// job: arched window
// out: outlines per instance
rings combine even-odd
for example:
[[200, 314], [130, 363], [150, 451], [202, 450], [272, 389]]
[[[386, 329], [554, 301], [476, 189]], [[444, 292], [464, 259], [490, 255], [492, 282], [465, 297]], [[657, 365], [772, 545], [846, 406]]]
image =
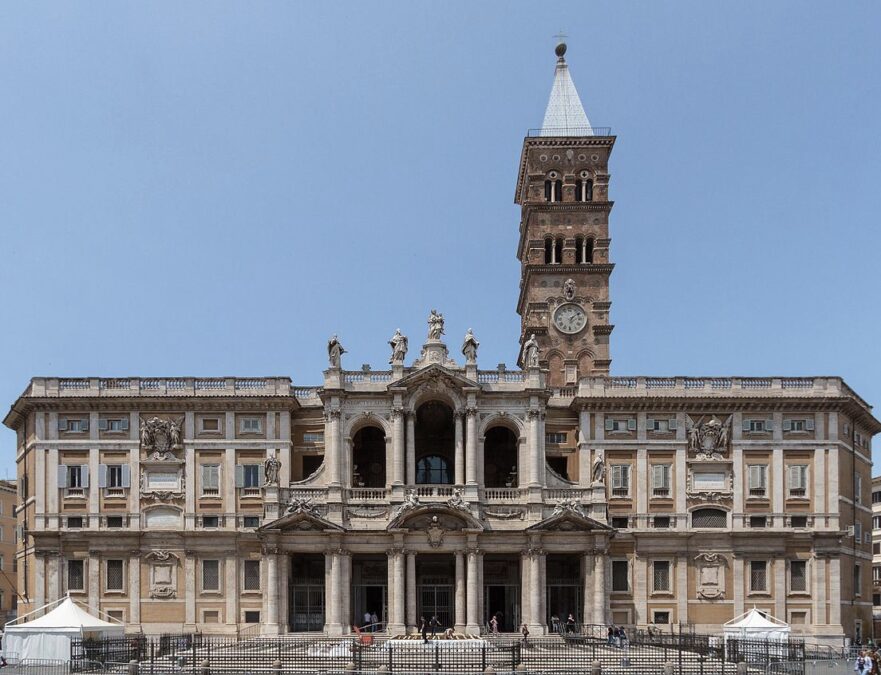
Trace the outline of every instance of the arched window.
[[559, 265], [562, 261], [563, 255], [563, 238], [558, 238], [555, 243], [554, 252], [554, 258], [553, 262]]
[[553, 260], [553, 240], [550, 238], [546, 238], [544, 241], [544, 260], [545, 264], [550, 264]]
[[353, 438], [351, 487], [379, 488], [386, 486], [386, 449], [384, 432], [380, 429], [375, 427], [366, 427], [359, 430]]
[[416, 470], [416, 480], [417, 484], [453, 484], [453, 479], [452, 468], [449, 461], [444, 457], [437, 455], [429, 455], [421, 458], [417, 463]]
[[576, 237], [576, 264], [580, 264], [584, 262], [584, 237]]
[[692, 512], [692, 528], [727, 528], [727, 513], [723, 510], [711, 508], [701, 508]]
[[590, 202], [593, 198], [593, 182], [589, 177], [589, 171], [581, 171], [579, 180], [576, 180], [575, 187], [575, 200], [579, 202]]
[[549, 202], [558, 202], [562, 201], [562, 181], [556, 171], [553, 171], [548, 174], [548, 178], [545, 182], [545, 200]]
[[505, 427], [493, 427], [486, 432], [484, 446], [484, 479], [485, 487], [492, 488], [518, 487], [518, 440], [516, 435], [509, 429]]

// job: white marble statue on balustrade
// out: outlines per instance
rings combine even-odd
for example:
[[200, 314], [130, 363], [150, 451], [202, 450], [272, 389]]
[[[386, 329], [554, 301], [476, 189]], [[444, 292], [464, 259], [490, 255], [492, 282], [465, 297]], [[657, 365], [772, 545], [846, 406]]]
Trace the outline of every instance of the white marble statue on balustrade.
[[408, 338], [402, 334], [398, 327], [389, 342], [392, 349], [392, 354], [389, 363], [395, 365], [402, 365], [404, 362], [408, 348]]
[[523, 347], [522, 361], [524, 366], [528, 368], [538, 367], [539, 363], [539, 347], [534, 332], [526, 342]]
[[466, 359], [466, 363], [470, 365], [476, 363], [477, 359], [477, 351], [479, 346], [479, 342], [474, 335], [472, 329], [468, 327], [462, 346], [462, 353]]

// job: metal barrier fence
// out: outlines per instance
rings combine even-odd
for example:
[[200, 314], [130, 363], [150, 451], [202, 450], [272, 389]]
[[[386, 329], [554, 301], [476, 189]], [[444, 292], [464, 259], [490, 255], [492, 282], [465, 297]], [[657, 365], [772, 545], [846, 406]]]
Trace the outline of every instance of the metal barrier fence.
[[443, 673], [474, 674], [492, 669], [497, 673], [513, 671], [564, 675], [569, 672], [589, 672], [598, 665], [604, 673], [662, 673], [667, 665], [678, 675], [734, 674], [739, 662], [748, 666], [749, 672], [764, 673], [769, 663], [804, 663], [806, 650], [802, 641], [724, 640], [717, 636], [634, 632], [632, 638], [617, 644], [591, 635], [564, 634], [530, 639], [526, 643], [511, 636], [489, 636], [484, 640], [392, 640], [376, 634], [339, 638], [300, 635], [251, 637], [192, 634], [124, 637], [111, 639], [74, 641], [71, 650], [72, 672], [93, 672], [97, 663], [108, 672], [135, 660], [142, 674], [161, 675], [172, 672], [200, 675], [205, 671], [238, 675], [248, 673], [294, 672], [315, 674], [336, 672]]

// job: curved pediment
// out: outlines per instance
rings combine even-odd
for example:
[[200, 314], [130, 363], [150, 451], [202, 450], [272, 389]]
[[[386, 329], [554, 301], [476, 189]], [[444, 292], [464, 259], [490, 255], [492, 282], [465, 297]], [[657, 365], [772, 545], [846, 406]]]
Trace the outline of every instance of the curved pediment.
[[479, 387], [476, 382], [466, 377], [461, 373], [437, 364], [433, 364], [409, 373], [395, 382], [390, 386], [405, 388], [412, 391], [423, 385], [432, 385], [453, 389], [460, 389], [464, 387]]
[[462, 531], [483, 531], [483, 526], [477, 518], [466, 508], [459, 508], [441, 504], [426, 504], [410, 507], [405, 506], [400, 507], [386, 529], [391, 530], [428, 531], [435, 527], [447, 532]]

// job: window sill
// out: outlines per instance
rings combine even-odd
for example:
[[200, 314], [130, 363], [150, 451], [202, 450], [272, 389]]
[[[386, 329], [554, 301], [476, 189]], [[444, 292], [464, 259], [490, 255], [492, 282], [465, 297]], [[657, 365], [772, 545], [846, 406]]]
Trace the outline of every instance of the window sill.
[[258, 596], [258, 597], [262, 595], [262, 591], [258, 589], [259, 590], [245, 590], [241, 591], [241, 595], [244, 596]]
[[747, 594], [748, 597], [752, 597], [771, 598], [771, 594], [770, 591], [760, 590], [762, 591], [749, 591]]
[[803, 598], [807, 598], [811, 597], [811, 593], [807, 591], [790, 591], [788, 594], [789, 597]]
[[113, 596], [126, 597], [126, 594], [125, 590], [119, 589], [110, 590], [106, 588], [103, 592], [105, 596]]
[[203, 494], [199, 496], [199, 500], [214, 501], [222, 501], [222, 496], [219, 494]]
[[665, 591], [653, 591], [650, 593], [650, 597], [655, 598], [673, 598], [674, 596], [673, 591], [663, 590]]
[[200, 590], [200, 596], [205, 597], [221, 598], [223, 594], [221, 590]]

